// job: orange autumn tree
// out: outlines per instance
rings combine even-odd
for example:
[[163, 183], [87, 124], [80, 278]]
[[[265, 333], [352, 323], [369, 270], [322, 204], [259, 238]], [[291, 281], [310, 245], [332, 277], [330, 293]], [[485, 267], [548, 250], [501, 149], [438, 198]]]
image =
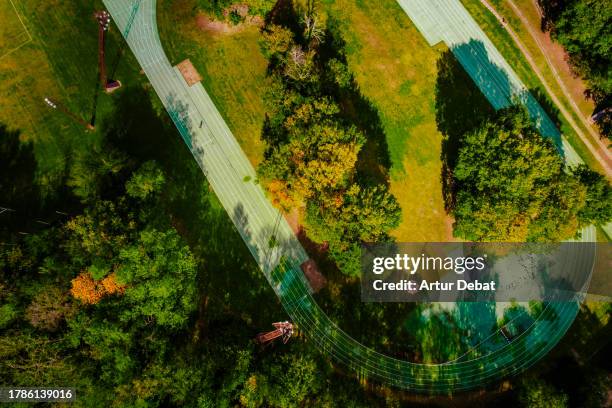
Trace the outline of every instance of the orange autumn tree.
[[115, 271], [101, 280], [101, 284], [104, 289], [105, 293], [109, 295], [114, 294], [123, 294], [126, 286], [118, 284], [116, 280], [116, 276]]
[[71, 281], [71, 287], [70, 292], [73, 297], [85, 304], [97, 304], [102, 298], [116, 293], [123, 294], [126, 286], [118, 284], [116, 280], [116, 275], [114, 272], [102, 279], [97, 281], [93, 279], [90, 273], [83, 271], [76, 278]]

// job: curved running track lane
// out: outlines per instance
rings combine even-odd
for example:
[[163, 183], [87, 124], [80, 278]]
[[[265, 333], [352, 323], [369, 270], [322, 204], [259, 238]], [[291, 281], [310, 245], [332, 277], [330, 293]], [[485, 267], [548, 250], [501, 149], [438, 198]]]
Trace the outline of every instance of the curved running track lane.
[[[294, 322], [320, 350], [357, 372], [360, 378], [374, 379], [389, 385], [421, 392], [442, 393], [479, 387], [487, 383], [523, 370], [545, 355], [563, 336], [575, 318], [579, 302], [550, 303], [529, 327], [511, 340], [506, 340], [500, 330], [489, 335], [485, 352], [482, 346], [476, 346], [458, 360], [442, 364], [419, 364], [401, 360], [382, 354], [359, 343], [338, 327], [315, 302], [299, 265], [309, 258], [281, 214], [269, 202], [260, 186], [244, 178], [257, 179], [254, 170], [213, 103], [200, 83], [189, 88], [175, 67], [171, 66], [162, 48], [157, 29], [155, 0], [103, 0], [106, 6], [189, 148], [283, 306]], [[594, 228], [588, 228], [583, 235], [586, 240], [594, 240]], [[272, 247], [268, 244], [272, 235], [279, 244]], [[577, 264], [589, 264], [589, 259], [576, 259]]]

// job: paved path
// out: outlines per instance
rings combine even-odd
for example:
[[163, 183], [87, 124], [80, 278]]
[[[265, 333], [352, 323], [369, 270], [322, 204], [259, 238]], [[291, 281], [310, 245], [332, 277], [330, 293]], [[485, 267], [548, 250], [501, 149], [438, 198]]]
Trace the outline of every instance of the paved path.
[[[479, 387], [486, 383], [521, 371], [545, 355], [562, 337], [574, 319], [578, 308], [576, 302], [551, 303], [546, 306], [538, 319], [509, 342], [500, 329], [492, 333], [458, 359], [444, 364], [416, 364], [381, 354], [360, 344], [340, 329], [320, 308], [311, 296], [310, 289], [299, 266], [308, 257], [283, 217], [269, 202], [260, 186], [244, 178], [255, 179], [255, 172], [205, 90], [200, 84], [189, 88], [176, 69], [171, 66], [161, 46], [156, 25], [155, 0], [104, 0], [105, 4], [182, 136], [234, 224], [292, 320], [320, 350], [357, 372], [360, 378], [375, 379], [389, 385], [423, 392], [442, 393]], [[279, 244], [270, 248], [270, 236], [275, 236]], [[588, 230], [586, 236], [590, 238], [592, 230]]]

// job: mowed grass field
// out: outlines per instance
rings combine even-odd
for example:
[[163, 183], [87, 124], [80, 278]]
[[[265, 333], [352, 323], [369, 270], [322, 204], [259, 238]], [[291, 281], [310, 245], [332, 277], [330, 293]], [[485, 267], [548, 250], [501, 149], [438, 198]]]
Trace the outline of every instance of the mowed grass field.
[[386, 138], [392, 166], [389, 172], [391, 190], [398, 200], [402, 209], [402, 223], [392, 234], [400, 241], [447, 241], [452, 239], [452, 219], [445, 213], [441, 181], [441, 150], [442, 134], [437, 130], [435, 110], [435, 92], [437, 73], [437, 62], [445, 48], [431, 48], [394, 0], [338, 0], [324, 2], [326, 14], [339, 22], [342, 37], [345, 42], [348, 62], [362, 93], [378, 110]]
[[254, 166], [263, 159], [264, 145], [260, 137], [265, 113], [262, 98], [265, 87], [267, 61], [261, 53], [258, 43], [260, 35], [258, 26], [244, 24], [227, 32], [207, 30], [202, 27], [202, 15], [197, 14], [195, 0], [164, 0], [158, 2], [158, 25], [163, 46], [172, 64], [175, 65], [188, 57], [204, 79], [202, 83], [250, 160]]
[[[22, 140], [32, 142], [37, 163], [37, 181], [44, 190], [50, 193], [63, 182], [72, 157], [100, 142], [100, 131], [85, 131], [83, 126], [75, 123], [59, 111], [50, 109], [44, 102], [44, 97], [51, 97], [62, 104], [77, 116], [88, 122], [92, 119], [94, 112], [94, 101], [97, 100], [95, 122], [96, 126], [109, 119], [114, 107], [114, 101], [122, 90], [110, 96], [99, 90], [97, 54], [98, 44], [98, 28], [93, 16], [94, 10], [103, 8], [101, 2], [81, 0], [67, 2], [55, 1], [22, 0], [14, 3], [21, 18], [31, 37], [30, 41], [0, 59], [0, 121], [12, 129], [20, 129]], [[110, 69], [118, 60], [116, 77], [128, 86], [141, 85], [142, 78], [129, 51], [121, 59], [117, 59], [118, 47], [124, 46], [119, 34], [111, 30], [107, 45], [107, 61]], [[0, 8], [0, 26], [21, 24], [14, 9], [5, 5], [6, 0], [0, 0], [3, 4]], [[7, 48], [4, 42], [2, 49]]]

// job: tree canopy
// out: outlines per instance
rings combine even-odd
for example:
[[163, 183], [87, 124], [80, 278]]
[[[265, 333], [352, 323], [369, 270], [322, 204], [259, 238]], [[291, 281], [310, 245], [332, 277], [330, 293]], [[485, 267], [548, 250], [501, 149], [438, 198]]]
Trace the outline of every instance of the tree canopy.
[[[565, 48], [569, 55], [570, 61], [576, 72], [586, 80], [591, 97], [595, 100], [598, 111], [603, 111], [612, 104], [612, 8], [609, 1], [593, 0], [538, 0], [544, 12], [544, 27], [551, 29], [553, 38]], [[610, 138], [612, 134], [612, 112], [608, 112], [600, 116], [598, 121], [603, 134]]]
[[368, 130], [357, 126], [357, 121], [345, 107], [351, 103], [344, 101], [345, 90], [354, 83], [341, 50], [334, 50], [330, 31], [321, 25], [311, 5], [306, 12], [297, 31], [272, 23], [265, 27], [261, 44], [264, 55], [269, 58], [270, 72], [270, 85], [264, 99], [267, 108], [266, 125], [262, 138], [267, 142], [266, 159], [258, 166], [258, 173], [275, 205], [286, 211], [306, 208], [305, 227], [310, 240], [329, 245], [329, 253], [343, 272], [352, 275], [359, 273], [357, 263], [349, 259], [356, 256], [361, 241], [389, 240], [386, 232], [398, 226], [400, 218], [400, 207], [384, 183], [374, 183], [359, 176], [358, 163], [368, 137]]
[[[550, 140], [543, 138], [532, 125], [526, 111], [519, 107], [512, 107], [501, 111], [492, 119], [476, 130], [464, 135], [461, 142], [454, 174], [456, 198], [453, 214], [455, 218], [455, 236], [476, 241], [555, 241], [573, 237], [580, 226], [594, 222], [600, 224], [610, 219], [609, 200], [599, 203], [609, 192], [609, 185], [605, 179], [600, 179], [581, 168], [578, 172], [583, 177], [577, 177], [565, 168], [563, 161]], [[595, 181], [585, 184], [588, 178], [593, 176]]]

